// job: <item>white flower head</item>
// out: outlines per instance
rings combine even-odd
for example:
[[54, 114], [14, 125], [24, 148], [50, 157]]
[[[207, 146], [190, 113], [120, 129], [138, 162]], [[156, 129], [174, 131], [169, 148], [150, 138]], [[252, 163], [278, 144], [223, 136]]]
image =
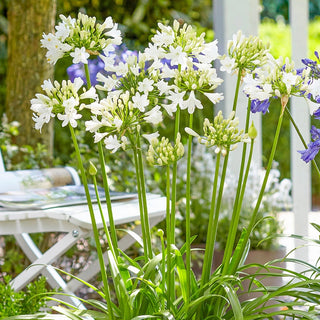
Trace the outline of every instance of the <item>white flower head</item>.
[[154, 84], [154, 80], [146, 78], [143, 81], [138, 83], [138, 91], [143, 92], [141, 93], [146, 93], [150, 92], [154, 89], [153, 84]]
[[187, 100], [183, 100], [180, 105], [180, 107], [183, 111], [183, 109], [187, 109], [189, 114], [195, 113], [194, 112], [195, 108], [202, 109], [203, 109], [203, 105], [202, 105], [201, 101], [196, 98], [195, 95], [194, 91], [191, 91]]
[[156, 132], [155, 132], [151, 134], [143, 134], [142, 137], [143, 137], [151, 144], [153, 140], [158, 138], [160, 135], [158, 131]]
[[104, 140], [105, 145], [106, 149], [111, 150], [112, 150], [111, 153], [115, 153], [121, 146], [121, 144], [118, 140], [116, 135], [109, 135], [111, 136], [107, 136]]
[[146, 111], [145, 110], [145, 106], [146, 108], [149, 104], [148, 96], [145, 94], [140, 95], [140, 93], [138, 92], [132, 97], [133, 105], [134, 107], [138, 109], [142, 112]]
[[227, 73], [231, 73], [236, 67], [235, 59], [227, 56], [220, 60], [221, 64], [220, 70], [222, 71], [226, 71]]
[[146, 122], [156, 125], [160, 123], [162, 120], [162, 112], [160, 110], [160, 106], [157, 105], [152, 109], [149, 111], [145, 113], [145, 118], [144, 118]]
[[86, 51], [85, 47], [81, 47], [83, 48], [75, 48], [74, 52], [71, 52], [70, 55], [74, 59], [71, 61], [75, 64], [82, 62], [80, 63], [88, 64], [88, 59], [90, 56], [91, 55], [87, 52]]

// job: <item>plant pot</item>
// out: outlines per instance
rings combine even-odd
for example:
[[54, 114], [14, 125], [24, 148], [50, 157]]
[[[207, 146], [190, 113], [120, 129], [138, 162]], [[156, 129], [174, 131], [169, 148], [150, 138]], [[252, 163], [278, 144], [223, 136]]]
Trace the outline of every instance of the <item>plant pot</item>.
[[[250, 250], [246, 259], [245, 264], [246, 265], [257, 263], [257, 264], [264, 265], [269, 262], [277, 259], [281, 259], [285, 257], [286, 253], [286, 249], [284, 246], [280, 246], [277, 250]], [[196, 277], [200, 279], [201, 275], [205, 244], [199, 244], [193, 246], [193, 256], [192, 267]], [[254, 284], [250, 284], [251, 280], [247, 279], [242, 282], [243, 290], [239, 289], [239, 299], [243, 301], [257, 297], [262, 294], [255, 292], [249, 292], [257, 288]], [[283, 280], [281, 276], [274, 276], [270, 277], [264, 276], [255, 276], [264, 286], [280, 286], [283, 284]], [[213, 259], [212, 272], [221, 265], [223, 257], [224, 251], [215, 249]], [[252, 275], [258, 272], [263, 273], [267, 273], [268, 271], [267, 269], [263, 269], [259, 267], [251, 267], [245, 269], [242, 271], [243, 275]], [[285, 262], [277, 263], [271, 265], [285, 267]], [[276, 272], [280, 273], [282, 271], [274, 269], [271, 269], [270, 272], [274, 273]]]

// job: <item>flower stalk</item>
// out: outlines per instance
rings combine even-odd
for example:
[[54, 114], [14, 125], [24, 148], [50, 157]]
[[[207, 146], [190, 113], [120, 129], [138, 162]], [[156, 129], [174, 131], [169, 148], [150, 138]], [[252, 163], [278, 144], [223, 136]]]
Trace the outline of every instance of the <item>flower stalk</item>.
[[114, 319], [113, 309], [112, 305], [110, 291], [106, 271], [106, 267], [101, 246], [100, 244], [99, 233], [97, 226], [93, 207], [89, 191], [87, 179], [82, 160], [81, 155], [73, 127], [69, 125], [71, 136], [76, 153], [76, 155], [81, 176], [84, 187], [89, 211], [92, 225], [95, 242], [98, 256], [101, 274], [102, 279], [103, 283], [103, 289], [108, 307], [110, 319]]
[[283, 109], [281, 112], [278, 121], [274, 139], [267, 166], [265, 174], [256, 204], [254, 209], [246, 232], [240, 249], [239, 254], [236, 259], [231, 265], [230, 263], [227, 273], [232, 275], [236, 270], [247, 245], [252, 231], [256, 222], [256, 218], [258, 213], [266, 187], [268, 179], [274, 158], [280, 134], [283, 118]]
[[[102, 173], [103, 185], [105, 193], [107, 209], [109, 221], [110, 230], [112, 243], [115, 253], [115, 254], [118, 258], [119, 253], [118, 252], [118, 245], [116, 231], [113, 214], [109, 187], [105, 161], [103, 148], [101, 140], [97, 143], [98, 147], [99, 160], [100, 164]], [[89, 69], [88, 64], [84, 64], [85, 73], [87, 82], [87, 88], [90, 89], [91, 87], [91, 82]]]

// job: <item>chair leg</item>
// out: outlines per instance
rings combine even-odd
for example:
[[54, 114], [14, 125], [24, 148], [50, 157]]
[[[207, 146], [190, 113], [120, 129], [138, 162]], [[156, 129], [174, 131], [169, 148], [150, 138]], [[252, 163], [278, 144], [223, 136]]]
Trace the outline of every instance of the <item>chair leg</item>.
[[[87, 282], [100, 272], [100, 267], [98, 258], [91, 263], [86, 270], [83, 271], [78, 274], [77, 277]], [[118, 242], [119, 249], [124, 250], [128, 249], [128, 248], [137, 241], [129, 233], [122, 238]], [[70, 291], [74, 292], [84, 284], [74, 278], [67, 283], [67, 287]], [[162, 217], [158, 217], [150, 219], [150, 227], [155, 226], [159, 222], [163, 220]], [[141, 225], [139, 225], [132, 231], [139, 235], [143, 234], [141, 230]], [[103, 256], [106, 266], [108, 263], [108, 256], [106, 251]]]
[[20, 274], [11, 282], [13, 289], [17, 291], [21, 289], [40, 273], [46, 277], [47, 281], [52, 288], [59, 288], [69, 296], [62, 296], [62, 299], [84, 310], [85, 308], [82, 303], [75, 297], [73, 292], [68, 289], [66, 283], [59, 274], [52, 266], [48, 265], [58, 258], [66, 251], [75, 244], [78, 239], [78, 237], [73, 236], [78, 233], [71, 232], [62, 238], [64, 245], [59, 245], [60, 249], [56, 247], [58, 243], [56, 244], [43, 254], [35, 244], [28, 233], [15, 234], [15, 238], [21, 248], [25, 254], [32, 263], [29, 267]]

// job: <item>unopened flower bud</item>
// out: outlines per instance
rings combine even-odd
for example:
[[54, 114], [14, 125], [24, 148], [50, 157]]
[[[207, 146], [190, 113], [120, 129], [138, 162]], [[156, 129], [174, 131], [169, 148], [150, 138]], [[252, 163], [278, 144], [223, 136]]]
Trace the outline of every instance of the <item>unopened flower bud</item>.
[[253, 122], [252, 123], [248, 131], [248, 136], [251, 137], [249, 138], [253, 140], [257, 137], [257, 133], [258, 134]]
[[89, 163], [90, 164], [89, 166], [89, 170], [88, 170], [90, 175], [93, 176], [95, 176], [97, 173], [97, 169], [93, 163], [92, 162], [91, 160]]

